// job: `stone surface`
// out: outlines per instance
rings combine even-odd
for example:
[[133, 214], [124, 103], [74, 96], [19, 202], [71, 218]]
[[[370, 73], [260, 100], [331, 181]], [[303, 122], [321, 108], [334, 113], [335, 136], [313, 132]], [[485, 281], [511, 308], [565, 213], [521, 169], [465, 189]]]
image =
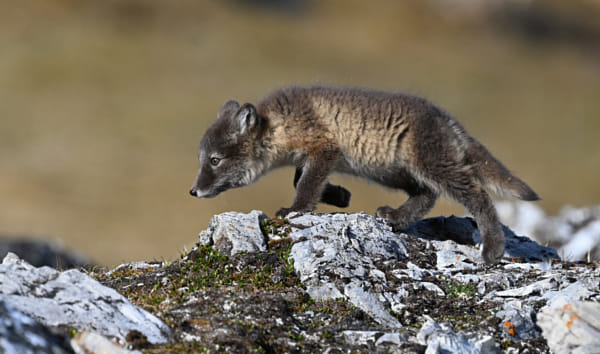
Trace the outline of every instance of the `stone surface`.
[[[421, 328], [417, 336], [417, 340], [422, 344], [427, 346], [425, 353], [427, 354], [442, 353], [460, 353], [477, 354], [481, 353], [481, 346], [478, 348], [479, 341], [472, 342], [462, 333], [457, 333], [451, 326], [438, 324], [436, 321], [427, 316], [426, 321]], [[485, 348], [489, 349], [489, 345]]]
[[[294, 267], [301, 279], [307, 286], [307, 293], [319, 293], [319, 298], [323, 298], [322, 288], [327, 287], [335, 297], [341, 294], [370, 315], [379, 323], [388, 327], [395, 328], [400, 326], [399, 322], [389, 314], [389, 308], [378, 299], [375, 289], [377, 285], [372, 282], [364, 282], [368, 279], [375, 279], [385, 288], [385, 275], [373, 262], [378, 259], [399, 259], [407, 257], [407, 250], [402, 239], [395, 234], [384, 224], [376, 222], [375, 217], [362, 213], [349, 215], [339, 214], [321, 217], [309, 214], [290, 218], [291, 230], [289, 237], [297, 241], [291, 249], [290, 256], [294, 261]], [[333, 276], [340, 281], [333, 283], [329, 281]], [[340, 284], [339, 288], [331, 289], [336, 283]], [[329, 270], [331, 275], [325, 274]]]
[[260, 222], [268, 217], [260, 211], [255, 210], [248, 214], [244, 214], [232, 212], [227, 212], [213, 216], [209, 222], [208, 229], [203, 231], [199, 235], [199, 243], [203, 245], [207, 244], [212, 245], [223, 253], [230, 255], [244, 251], [251, 252], [262, 251], [266, 250], [266, 239], [261, 229]]
[[[600, 302], [600, 267], [595, 264], [562, 262], [554, 249], [542, 246], [526, 237], [516, 236], [509, 228], [504, 228], [506, 238], [504, 258], [495, 266], [484, 265], [481, 259], [479, 233], [472, 219], [455, 217], [424, 219], [397, 234], [382, 220], [366, 214], [290, 214], [287, 221], [264, 219], [264, 214], [255, 212], [251, 214], [227, 213], [226, 218], [216, 216], [207, 230], [201, 233], [201, 243], [216, 245], [215, 239], [232, 246], [221, 248], [229, 257], [216, 256], [208, 249], [197, 249], [171, 266], [148, 269], [140, 280], [132, 279], [120, 287], [143, 283], [154, 288], [171, 287], [170, 293], [184, 293], [197, 288], [178, 305], [168, 298], [160, 304], [161, 312], [172, 323], [178, 323], [177, 333], [186, 343], [203, 342], [212, 350], [238, 351], [258, 347], [265, 351], [321, 352], [337, 348], [343, 351], [402, 352], [548, 352], [548, 336], [540, 328], [540, 308], [549, 311], [577, 301]], [[252, 240], [264, 241], [265, 250], [238, 252], [233, 247], [247, 232]], [[163, 282], [165, 278], [171, 279], [178, 269], [186, 274], [176, 282]], [[191, 284], [187, 279], [210, 276], [212, 281]], [[261, 225], [268, 227], [260, 232], [241, 225]], [[216, 265], [189, 263], [213, 259]], [[253, 286], [248, 290], [248, 275]]]
[[502, 320], [499, 325], [505, 339], [516, 340], [535, 338], [540, 336], [540, 332], [535, 323], [535, 312], [532, 306], [527, 304], [524, 304], [520, 301], [514, 301], [504, 304], [503, 309], [495, 315]]
[[79, 331], [89, 329], [124, 343], [125, 338], [130, 331], [137, 330], [143, 333], [151, 343], [166, 343], [170, 336], [170, 329], [161, 321], [153, 315], [133, 305], [125, 298], [114, 290], [104, 286], [97, 281], [75, 269], [60, 272], [48, 267], [34, 267], [9, 252], [0, 266], [0, 292], [5, 303], [35, 319], [49, 328], [73, 328]]
[[97, 333], [89, 331], [85, 331], [77, 334], [71, 341], [71, 345], [76, 354], [100, 353], [113, 354], [123, 354], [132, 353], [131, 351], [127, 350], [103, 336]]
[[73, 351], [66, 336], [54, 333], [31, 317], [14, 308], [8, 304], [4, 302], [4, 297], [0, 295], [0, 353], [53, 353], [57, 354], [68, 353], [72, 353]]
[[[94, 274], [98, 279], [125, 294], [170, 324], [171, 328], [147, 312], [132, 305], [119, 294], [76, 270], [61, 272], [48, 267], [35, 268], [10, 253], [0, 267], [0, 303], [28, 325], [9, 325], [9, 329], [39, 326], [40, 335], [26, 335], [40, 347], [50, 345], [54, 351], [124, 351], [113, 342], [136, 349], [199, 351], [327, 352], [335, 349], [345, 352], [443, 353], [448, 352], [480, 353], [509, 352], [570, 352], [593, 353], [597, 345], [600, 292], [600, 267], [596, 264], [558, 261], [558, 253], [506, 228], [506, 256], [495, 266], [482, 264], [479, 248], [480, 237], [473, 219], [456, 217], [424, 219], [397, 234], [382, 220], [366, 214], [291, 214], [287, 222], [267, 219], [261, 211], [247, 214], [232, 212], [214, 216], [208, 229], [200, 233], [200, 245], [175, 262], [140, 262], [124, 264], [111, 271]], [[63, 333], [72, 327], [80, 333], [68, 346]], [[575, 215], [569, 220], [580, 223], [587, 216]], [[166, 344], [171, 337], [175, 343]]]
[[387, 344], [400, 345], [407, 340], [399, 333], [387, 333], [376, 331], [359, 331], [347, 330], [343, 332], [344, 339], [349, 343], [355, 345], [378, 345]]
[[561, 308], [544, 307], [538, 315], [538, 324], [541, 328], [551, 350], [556, 353], [573, 353], [588, 354], [600, 352], [600, 303], [594, 302], [575, 302], [565, 305]]

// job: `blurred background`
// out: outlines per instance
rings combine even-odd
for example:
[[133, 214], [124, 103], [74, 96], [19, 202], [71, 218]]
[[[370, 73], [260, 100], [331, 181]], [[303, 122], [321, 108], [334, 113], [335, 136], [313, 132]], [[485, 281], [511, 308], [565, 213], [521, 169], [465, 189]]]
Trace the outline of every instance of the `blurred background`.
[[[427, 97], [451, 113], [513, 171], [532, 186], [543, 199], [539, 205], [552, 214], [565, 205], [584, 206], [600, 202], [600, 0], [510, 0], [501, 1], [467, 0], [362, 1], [354, 0], [189, 1], [129, 0], [31, 0], [0, 2], [0, 235], [57, 239], [100, 264], [114, 265], [124, 261], [172, 259], [185, 247], [190, 248], [215, 212], [262, 210], [272, 216], [279, 207], [290, 205], [294, 195], [291, 167], [270, 174], [251, 187], [226, 192], [215, 199], [199, 200], [187, 195], [197, 169], [196, 151], [202, 134], [227, 98], [253, 103], [272, 90], [286, 85], [315, 83], [360, 86], [410, 92]], [[379, 205], [401, 205], [406, 195], [352, 178], [337, 175], [332, 182], [343, 184], [354, 193], [349, 211], [373, 212]], [[463, 207], [442, 199], [430, 215], [465, 213]], [[322, 206], [317, 210], [323, 212], [339, 210]]]

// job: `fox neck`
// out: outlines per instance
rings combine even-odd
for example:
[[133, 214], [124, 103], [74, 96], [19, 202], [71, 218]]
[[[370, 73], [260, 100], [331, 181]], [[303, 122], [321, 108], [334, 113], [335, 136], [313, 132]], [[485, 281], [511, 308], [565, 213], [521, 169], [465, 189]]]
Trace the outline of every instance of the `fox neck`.
[[250, 148], [250, 155], [251, 163], [246, 173], [249, 184], [257, 181], [260, 177], [277, 167], [279, 158], [279, 150], [273, 144], [273, 132], [270, 128], [268, 119], [262, 118], [264, 125], [252, 140]]

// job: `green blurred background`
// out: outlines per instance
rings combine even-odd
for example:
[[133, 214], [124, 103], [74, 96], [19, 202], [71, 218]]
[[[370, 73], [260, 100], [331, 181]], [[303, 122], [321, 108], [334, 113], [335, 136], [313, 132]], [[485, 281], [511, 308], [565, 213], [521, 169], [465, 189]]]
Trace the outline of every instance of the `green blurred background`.
[[[362, 86], [410, 92], [428, 97], [458, 118], [468, 130], [544, 198], [539, 204], [552, 214], [566, 204], [585, 206], [600, 201], [600, 20], [599, 1], [461, 1], [457, 0], [379, 1], [337, 0], [327, 1], [271, 1], [33, 0], [0, 2], [0, 235], [33, 235], [63, 240], [68, 247], [82, 251], [100, 264], [111, 265], [130, 260], [172, 259], [185, 247], [191, 247], [213, 214], [233, 210], [246, 212], [258, 208], [270, 215], [293, 200], [292, 169], [277, 170], [250, 187], [226, 192], [215, 199], [199, 200], [187, 195], [197, 169], [196, 150], [201, 137], [225, 99], [254, 102], [273, 89], [290, 84], [318, 83]], [[335, 176], [332, 181], [345, 185], [354, 193], [349, 211], [373, 211], [382, 204], [399, 205], [406, 196], [354, 178]], [[463, 213], [464, 208], [442, 199], [431, 215]], [[338, 210], [321, 206], [318, 211]]]

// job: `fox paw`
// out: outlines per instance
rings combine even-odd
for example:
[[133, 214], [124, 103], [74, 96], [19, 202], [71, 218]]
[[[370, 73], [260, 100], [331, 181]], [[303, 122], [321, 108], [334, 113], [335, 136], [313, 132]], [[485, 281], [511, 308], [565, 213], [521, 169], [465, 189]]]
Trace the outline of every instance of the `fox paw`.
[[376, 211], [376, 217], [383, 218], [387, 220], [392, 226], [394, 231], [398, 231], [407, 227], [412, 223], [405, 219], [403, 214], [397, 209], [387, 206], [381, 206]]
[[280, 208], [275, 214], [276, 217], [284, 218], [286, 216], [290, 213], [294, 211], [292, 208]]
[[483, 259], [486, 264], [491, 265], [497, 264], [502, 258], [504, 254], [504, 243], [502, 242], [501, 244], [489, 246], [484, 243], [481, 253]]
[[390, 220], [392, 216], [395, 209], [392, 208], [388, 206], [383, 206], [376, 209], [376, 216], [380, 218], [384, 218]]

